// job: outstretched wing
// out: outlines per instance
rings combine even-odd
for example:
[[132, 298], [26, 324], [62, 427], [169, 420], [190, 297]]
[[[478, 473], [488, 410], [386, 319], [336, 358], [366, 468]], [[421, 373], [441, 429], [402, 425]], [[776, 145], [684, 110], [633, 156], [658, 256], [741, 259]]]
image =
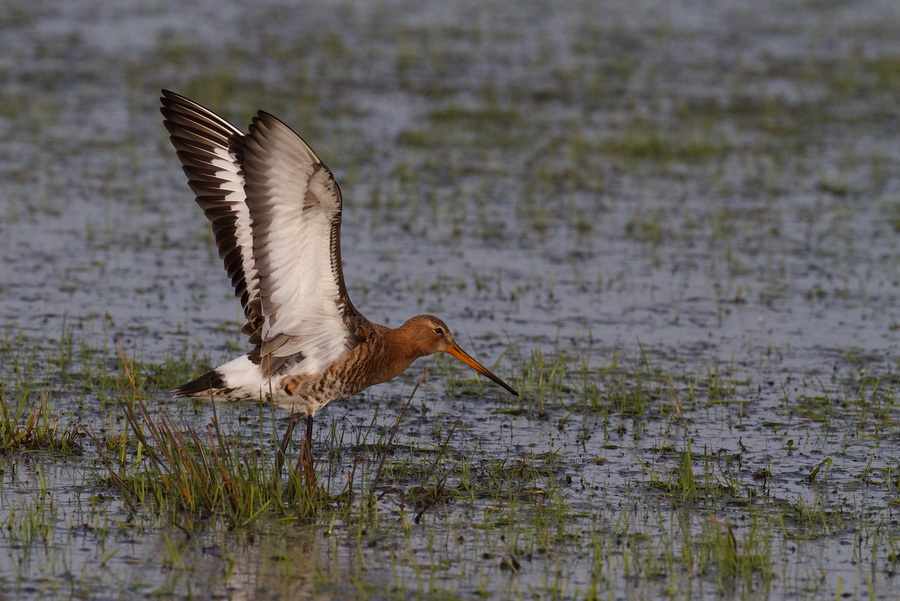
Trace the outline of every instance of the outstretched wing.
[[279, 358], [299, 355], [300, 372], [315, 372], [321, 370], [359, 343], [355, 331], [360, 316], [349, 299], [343, 276], [340, 247], [340, 233], [342, 204], [341, 193], [329, 170], [303, 140], [285, 124], [265, 112], [258, 112], [245, 139], [244, 156], [245, 189], [252, 227], [253, 255], [259, 279], [263, 318], [261, 355]]
[[343, 277], [340, 247], [342, 198], [330, 171], [298, 135], [276, 118], [262, 111], [254, 118], [247, 135], [204, 107], [172, 92], [163, 91], [162, 110], [171, 139], [198, 200], [213, 228], [220, 255], [244, 308], [248, 323], [242, 329], [258, 347], [258, 356], [263, 368], [273, 373], [288, 360], [295, 374], [321, 371], [360, 342], [355, 331], [363, 319], [350, 302]]
[[237, 296], [240, 298], [247, 322], [241, 330], [250, 336], [251, 343], [260, 345], [263, 320], [261, 305], [259, 279], [254, 260], [251, 221], [244, 188], [243, 158], [245, 134], [208, 109], [173, 92], [163, 90], [161, 111], [165, 119], [164, 123], [198, 203], [211, 223], [219, 253]]

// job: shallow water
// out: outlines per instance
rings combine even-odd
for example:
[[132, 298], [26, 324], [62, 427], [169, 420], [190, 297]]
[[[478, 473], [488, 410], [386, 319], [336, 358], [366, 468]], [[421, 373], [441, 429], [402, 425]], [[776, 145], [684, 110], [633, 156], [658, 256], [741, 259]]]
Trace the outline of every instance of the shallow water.
[[[11, 2], [1, 12], [3, 91], [0, 109], [0, 378], [10, 399], [24, 388], [48, 391], [54, 408], [78, 423], [125, 430], [116, 408], [88, 386], [72, 389], [58, 371], [94, 361], [118, 370], [113, 334], [130, 357], [151, 365], [188, 352], [211, 366], [244, 351], [237, 329], [240, 313], [161, 125], [157, 97], [162, 86], [186, 94], [243, 126], [261, 108], [293, 125], [334, 171], [346, 199], [342, 250], [351, 297], [368, 318], [393, 326], [422, 311], [445, 317], [461, 344], [503, 377], [516, 382], [538, 348], [551, 364], [559, 353], [566, 359], [563, 388], [514, 401], [487, 385], [460, 396], [459, 373], [448, 361], [422, 360], [411, 371], [430, 374], [399, 434], [402, 448], [437, 447], [462, 415], [452, 452], [476, 463], [558, 461], [545, 475], [570, 510], [550, 543], [523, 526], [513, 510], [478, 499], [425, 512], [428, 530], [412, 528], [398, 501], [383, 501], [384, 523], [398, 522], [395, 538], [380, 529], [362, 550], [350, 529], [296, 528], [247, 541], [216, 522], [192, 539], [161, 521], [129, 521], [125, 507], [99, 480], [105, 475], [88, 456], [61, 460], [34, 453], [4, 455], [0, 504], [9, 558], [0, 563], [1, 590], [20, 597], [191, 596], [202, 590], [223, 598], [275, 598], [280, 594], [352, 596], [516, 596], [583, 598], [701, 597], [828, 598], [840, 591], [891, 599], [897, 553], [898, 359], [900, 316], [900, 151], [895, 132], [900, 75], [900, 12], [894, 2], [831, 3], [698, 6], [690, 2], [528, 3], [351, 2], [298, 8], [276, 1], [250, 6], [207, 1], [173, 9], [166, 2], [105, 4], [80, 0], [64, 4]], [[711, 575], [677, 576], [677, 565], [653, 571], [666, 549], [705, 532], [711, 516], [734, 522], [740, 539], [757, 511], [683, 505], [653, 483], [677, 466], [689, 440], [691, 451], [761, 499], [756, 506], [824, 507], [825, 524], [788, 523], [776, 541], [773, 588], [720, 591]], [[327, 409], [317, 423], [320, 443], [331, 426], [359, 433], [377, 405], [380, 425], [389, 426], [412, 387], [408, 376]], [[586, 408], [580, 397], [589, 383], [604, 394], [639, 389], [639, 374], [651, 393], [641, 410]], [[204, 425], [210, 413], [157, 393], [158, 406]], [[220, 408], [220, 419], [239, 430], [261, 413], [257, 407]], [[49, 498], [46, 523], [26, 527], [23, 516]], [[511, 552], [525, 567], [516, 575], [496, 567]], [[830, 458], [825, 483], [810, 483], [810, 471]]]

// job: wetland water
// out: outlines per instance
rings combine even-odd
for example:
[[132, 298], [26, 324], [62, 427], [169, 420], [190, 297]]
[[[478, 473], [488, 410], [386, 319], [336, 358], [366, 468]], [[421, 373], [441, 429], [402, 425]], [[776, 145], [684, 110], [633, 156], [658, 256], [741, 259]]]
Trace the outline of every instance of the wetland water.
[[[896, 598], [900, 563], [900, 375], [900, 116], [900, 9], [894, 1], [721, 3], [663, 2], [352, 2], [311, 4], [199, 2], [175, 7], [166, 2], [11, 2], [0, 8], [0, 396], [0, 598], [214, 598], [227, 599], [330, 598], [751, 599]], [[116, 336], [150, 413], [203, 433], [213, 418], [249, 456], [268, 457], [287, 417], [255, 405], [208, 406], [170, 398], [164, 391], [243, 351], [239, 308], [161, 124], [157, 98], [162, 87], [187, 95], [244, 127], [258, 108], [273, 113], [297, 130], [334, 172], [344, 195], [343, 257], [350, 296], [367, 318], [394, 326], [420, 312], [444, 317], [464, 347], [524, 394], [518, 401], [440, 357], [418, 361], [406, 376], [329, 407], [318, 416], [315, 443], [323, 484], [334, 494], [371, 485], [387, 435], [420, 373], [428, 375], [398, 427], [373, 513], [351, 494], [346, 506], [302, 518], [285, 511], [234, 521], [225, 513], [168, 509], [164, 500], [133, 505], [110, 474], [135, 482], [149, 459], [122, 412], [135, 398], [114, 341]]]

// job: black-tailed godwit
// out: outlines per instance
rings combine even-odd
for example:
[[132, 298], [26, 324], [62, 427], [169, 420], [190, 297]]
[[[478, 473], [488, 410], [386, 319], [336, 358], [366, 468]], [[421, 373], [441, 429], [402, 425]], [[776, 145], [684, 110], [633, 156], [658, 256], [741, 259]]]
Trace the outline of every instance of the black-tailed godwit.
[[227, 401], [265, 401], [291, 412], [292, 418], [282, 441], [278, 464], [279, 470], [298, 415], [307, 417], [306, 455], [311, 464], [309, 447], [314, 415], [327, 404], [399, 375], [417, 358], [439, 352], [447, 352], [512, 393], [518, 393], [459, 347], [444, 321], [430, 315], [415, 316], [396, 329], [370, 322], [354, 307], [348, 295], [343, 276], [340, 242], [342, 195], [330, 171], [299, 135], [275, 117], [261, 110], [251, 122], [247, 135], [205, 107], [164, 89], [161, 112], [189, 184], [212, 227], [220, 256], [243, 308], [246, 322], [241, 329], [254, 349], [175, 389], [173, 395]]

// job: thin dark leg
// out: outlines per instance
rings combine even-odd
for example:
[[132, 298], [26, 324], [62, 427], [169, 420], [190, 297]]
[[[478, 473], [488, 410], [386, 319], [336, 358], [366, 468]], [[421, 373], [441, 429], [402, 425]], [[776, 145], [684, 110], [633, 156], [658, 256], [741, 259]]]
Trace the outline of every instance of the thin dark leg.
[[285, 460], [287, 449], [291, 441], [294, 427], [297, 420], [297, 413], [292, 413], [290, 421], [283, 438], [278, 452], [276, 457], [275, 474], [276, 479], [281, 479], [281, 471]]
[[306, 435], [302, 449], [303, 456], [302, 461], [308, 487], [313, 488], [316, 484], [316, 475], [312, 457], [311, 444], [313, 433], [313, 415], [307, 415], [306, 426]]

